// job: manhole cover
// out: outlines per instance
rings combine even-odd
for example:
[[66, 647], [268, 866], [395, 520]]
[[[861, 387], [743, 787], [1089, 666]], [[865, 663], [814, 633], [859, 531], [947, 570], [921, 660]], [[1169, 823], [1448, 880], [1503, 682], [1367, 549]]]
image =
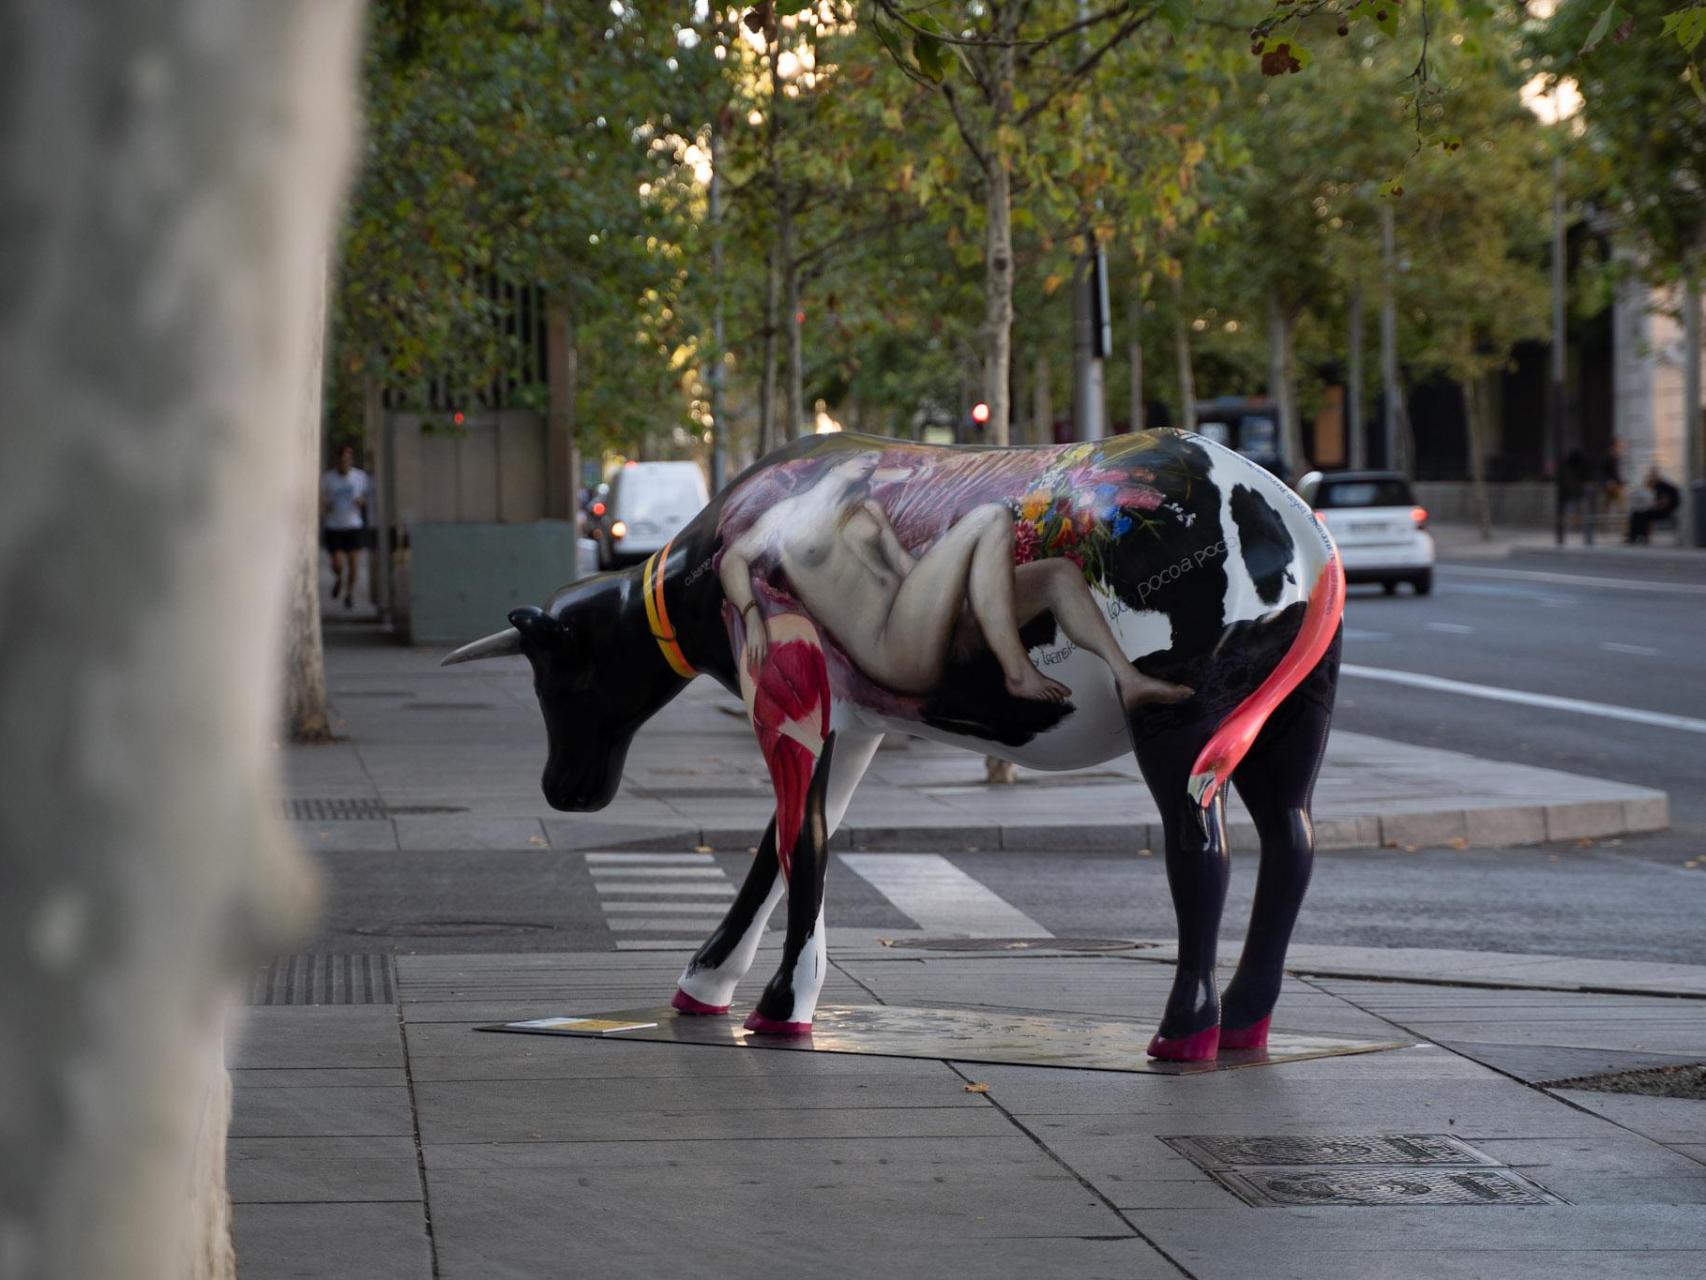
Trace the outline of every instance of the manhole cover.
[[507, 921], [460, 920], [434, 919], [398, 922], [357, 927], [351, 931], [364, 936], [391, 937], [452, 937], [485, 936], [553, 931], [558, 927], [550, 923]]
[[468, 812], [467, 806], [441, 805], [397, 805], [388, 807], [387, 813], [394, 816], [411, 816], [455, 814]]
[[1641, 1095], [1654, 1097], [1699, 1100], [1706, 1099], [1706, 1063], [1646, 1069], [1572, 1078], [1549, 1082], [1546, 1087], [1552, 1089], [1570, 1089]]
[[389, 1004], [395, 1001], [391, 957], [380, 953], [294, 954], [273, 960], [255, 974], [248, 993], [249, 1005], [338, 1005]]
[[1483, 1168], [1458, 1170], [1387, 1168], [1383, 1169], [1349, 1169], [1216, 1171], [1213, 1176], [1247, 1203], [1258, 1207], [1349, 1206], [1542, 1205], [1564, 1203], [1545, 1189], [1508, 1170]]
[[388, 817], [389, 813], [383, 802], [376, 797], [355, 797], [311, 798], [291, 797], [279, 801], [280, 815], [287, 820], [316, 822], [337, 821], [380, 820]]
[[1119, 939], [1075, 938], [952, 938], [885, 941], [886, 946], [942, 951], [1003, 951], [1058, 950], [1103, 952], [1149, 948], [1158, 944]]
[[1352, 1136], [1216, 1136], [1164, 1138], [1166, 1143], [1204, 1169], [1210, 1171], [1239, 1166], [1338, 1165], [1487, 1166], [1498, 1162], [1458, 1139], [1440, 1135]]
[[489, 710], [494, 708], [495, 704], [484, 702], [467, 702], [445, 701], [438, 702], [423, 701], [408, 704], [404, 709], [423, 711]]

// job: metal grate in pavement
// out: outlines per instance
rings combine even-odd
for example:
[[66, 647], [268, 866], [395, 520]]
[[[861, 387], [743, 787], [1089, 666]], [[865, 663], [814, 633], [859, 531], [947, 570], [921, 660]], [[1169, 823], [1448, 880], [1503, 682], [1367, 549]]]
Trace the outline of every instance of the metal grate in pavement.
[[1498, 1162], [1456, 1138], [1439, 1135], [1359, 1135], [1283, 1136], [1188, 1136], [1162, 1139], [1171, 1147], [1207, 1171], [1243, 1166], [1330, 1166], [1355, 1165], [1438, 1166], [1487, 1166]]
[[1381, 1168], [1217, 1171], [1211, 1175], [1246, 1202], [1257, 1207], [1370, 1206], [1546, 1205], [1564, 1203], [1551, 1193], [1505, 1168], [1446, 1169]]
[[318, 822], [335, 821], [381, 820], [391, 816], [383, 801], [375, 797], [291, 797], [280, 800], [280, 815], [287, 820]]
[[247, 1003], [254, 1005], [278, 1005], [317, 1006], [390, 1004], [396, 1001], [392, 958], [384, 953], [303, 953], [276, 958], [257, 972], [251, 983]]

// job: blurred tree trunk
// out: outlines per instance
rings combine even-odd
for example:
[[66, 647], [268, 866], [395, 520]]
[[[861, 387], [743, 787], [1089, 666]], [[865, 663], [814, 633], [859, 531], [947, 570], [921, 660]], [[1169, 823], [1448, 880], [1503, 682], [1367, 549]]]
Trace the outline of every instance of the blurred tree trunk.
[[1034, 374], [1032, 418], [1030, 443], [1036, 445], [1049, 445], [1054, 443], [1053, 422], [1051, 372], [1046, 351], [1039, 348], [1034, 363]]
[[1364, 327], [1362, 285], [1356, 284], [1350, 298], [1348, 324], [1348, 362], [1345, 404], [1346, 462], [1351, 470], [1360, 470], [1366, 466], [1366, 436], [1363, 418], [1364, 399], [1363, 352]]
[[1130, 429], [1134, 434], [1145, 429], [1144, 373], [1141, 325], [1143, 310], [1143, 300], [1140, 292], [1134, 287], [1130, 301], [1130, 337], [1128, 345], [1128, 359], [1130, 376], [1129, 391], [1129, 419]]
[[1488, 427], [1492, 420], [1492, 400], [1489, 380], [1494, 375], [1482, 374], [1470, 378], [1465, 388], [1465, 401], [1471, 483], [1481, 537], [1484, 541], [1492, 537], [1492, 520], [1486, 474]]
[[548, 444], [547, 509], [551, 517], [577, 521], [580, 485], [580, 465], [577, 437], [576, 405], [578, 390], [578, 329], [572, 291], [565, 285], [548, 306], [546, 366], [548, 405]]
[[240, 978], [259, 958], [288, 946], [309, 915], [311, 878], [271, 814], [288, 586], [302, 555], [301, 517], [314, 486], [303, 424], [318, 393], [316, 326], [330, 226], [348, 152], [357, 5], [283, 0], [223, 7], [204, 0], [88, 0], [75, 6], [0, 0], [11, 78], [0, 144], [11, 241], [0, 340], [8, 464], [0, 472], [0, 576], [7, 582], [0, 632], [0, 760], [8, 785], [0, 816], [0, 1017], [3, 1240], [0, 1271], [31, 1280], [203, 1280], [234, 1275], [223, 1168], [229, 1101], [222, 1040]]
[[285, 634], [285, 723], [290, 740], [302, 743], [325, 743], [332, 738], [325, 683], [319, 583], [320, 556], [319, 531], [321, 520], [318, 481], [323, 461], [321, 379], [327, 269], [322, 255], [313, 296], [311, 371], [304, 374], [312, 383], [294, 403], [298, 418], [292, 425], [300, 455], [297, 466], [314, 482], [303, 486], [297, 515], [298, 525]]
[[1175, 306], [1175, 349], [1181, 409], [1179, 428], [1193, 432], [1197, 429], [1195, 388], [1190, 337], [1190, 325], [1185, 313], [1182, 280], [1176, 277], [1171, 280]]
[[810, 432], [807, 427], [803, 399], [803, 344], [800, 284], [800, 266], [794, 261], [790, 218], [787, 235], [781, 247], [784, 262], [788, 263], [785, 282], [787, 347], [787, 406], [788, 420], [786, 438], [791, 439]]
[[1294, 478], [1302, 473], [1308, 458], [1304, 445], [1297, 405], [1295, 382], [1294, 336], [1298, 312], [1287, 304], [1276, 289], [1269, 292], [1268, 300], [1269, 374], [1270, 392], [1276, 408], [1281, 446], [1286, 465]]

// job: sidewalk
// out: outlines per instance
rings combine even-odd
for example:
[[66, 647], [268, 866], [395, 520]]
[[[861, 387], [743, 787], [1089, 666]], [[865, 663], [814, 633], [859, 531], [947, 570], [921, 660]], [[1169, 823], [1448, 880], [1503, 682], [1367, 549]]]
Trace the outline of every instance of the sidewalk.
[[[739, 703], [707, 679], [697, 680], [639, 734], [617, 800], [601, 814], [565, 815], [549, 809], [538, 790], [545, 735], [525, 662], [519, 657], [440, 669], [437, 651], [345, 643], [327, 649], [328, 679], [344, 742], [287, 753], [288, 811], [303, 844], [320, 849], [748, 848], [756, 844], [773, 808], [766, 774]], [[1668, 798], [1660, 791], [1334, 731], [1315, 798], [1315, 834], [1322, 849], [1435, 846], [1494, 847], [1662, 829], [1668, 824]], [[1159, 816], [1131, 757], [1071, 773], [1022, 772], [1016, 787], [988, 787], [979, 756], [898, 735], [885, 741], [833, 843], [837, 848], [925, 851], [1008, 848], [1133, 850], [1159, 847]], [[1229, 810], [1233, 848], [1254, 848], [1254, 831], [1235, 797]]]
[[[476, 1032], [477, 1024], [662, 1004], [685, 956], [660, 953], [398, 957], [389, 1004], [255, 1007], [231, 1059], [236, 1090], [229, 1163], [238, 1253], [245, 1280], [308, 1276], [388, 1278], [893, 1276], [1344, 1277], [1692, 1277], [1706, 1274], [1706, 1103], [1583, 1090], [1557, 1083], [1583, 1074], [1680, 1064], [1706, 1057], [1706, 969], [1422, 951], [1355, 954], [1300, 957], [1303, 972], [1343, 976], [1291, 978], [1275, 1020], [1276, 1031], [1413, 1042], [1414, 1047], [1192, 1075], [1146, 1074]], [[977, 1006], [1024, 1012], [1107, 1016], [1159, 1008], [1171, 973], [1163, 949], [1092, 955], [923, 952], [835, 933], [825, 1003]], [[1473, 1149], [1444, 1168], [1393, 1165], [1450, 1139]], [[1613, 967], [1621, 995], [1583, 992], [1579, 983]], [[1261, 1189], [1290, 1204], [1249, 1205], [1232, 1188]], [[776, 955], [760, 954], [748, 1001]], [[1359, 1157], [1358, 1148], [1396, 1137], [1397, 1147]], [[1241, 1140], [1205, 1158], [1216, 1136]]]

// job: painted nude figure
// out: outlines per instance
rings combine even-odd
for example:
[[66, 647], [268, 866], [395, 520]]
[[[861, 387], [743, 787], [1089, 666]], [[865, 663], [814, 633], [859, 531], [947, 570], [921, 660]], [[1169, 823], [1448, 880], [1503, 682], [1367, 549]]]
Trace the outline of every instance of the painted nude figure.
[[855, 454], [831, 468], [813, 487], [777, 503], [723, 555], [718, 572], [727, 600], [741, 613], [749, 668], [761, 668], [769, 645], [768, 627], [752, 587], [753, 571], [767, 562], [779, 563], [796, 598], [871, 680], [900, 694], [920, 694], [937, 686], [951, 651], [975, 645], [978, 632], [1001, 666], [1009, 692], [1018, 697], [1060, 703], [1071, 691], [1036, 668], [1019, 636], [1019, 627], [1048, 610], [1069, 640], [1106, 661], [1124, 706], [1182, 701], [1193, 694], [1189, 688], [1143, 675], [1126, 657], [1076, 565], [1062, 558], [1013, 565], [1013, 514], [1005, 504], [988, 502], [969, 511], [918, 557], [906, 551], [871, 487], [880, 459], [870, 452]]

